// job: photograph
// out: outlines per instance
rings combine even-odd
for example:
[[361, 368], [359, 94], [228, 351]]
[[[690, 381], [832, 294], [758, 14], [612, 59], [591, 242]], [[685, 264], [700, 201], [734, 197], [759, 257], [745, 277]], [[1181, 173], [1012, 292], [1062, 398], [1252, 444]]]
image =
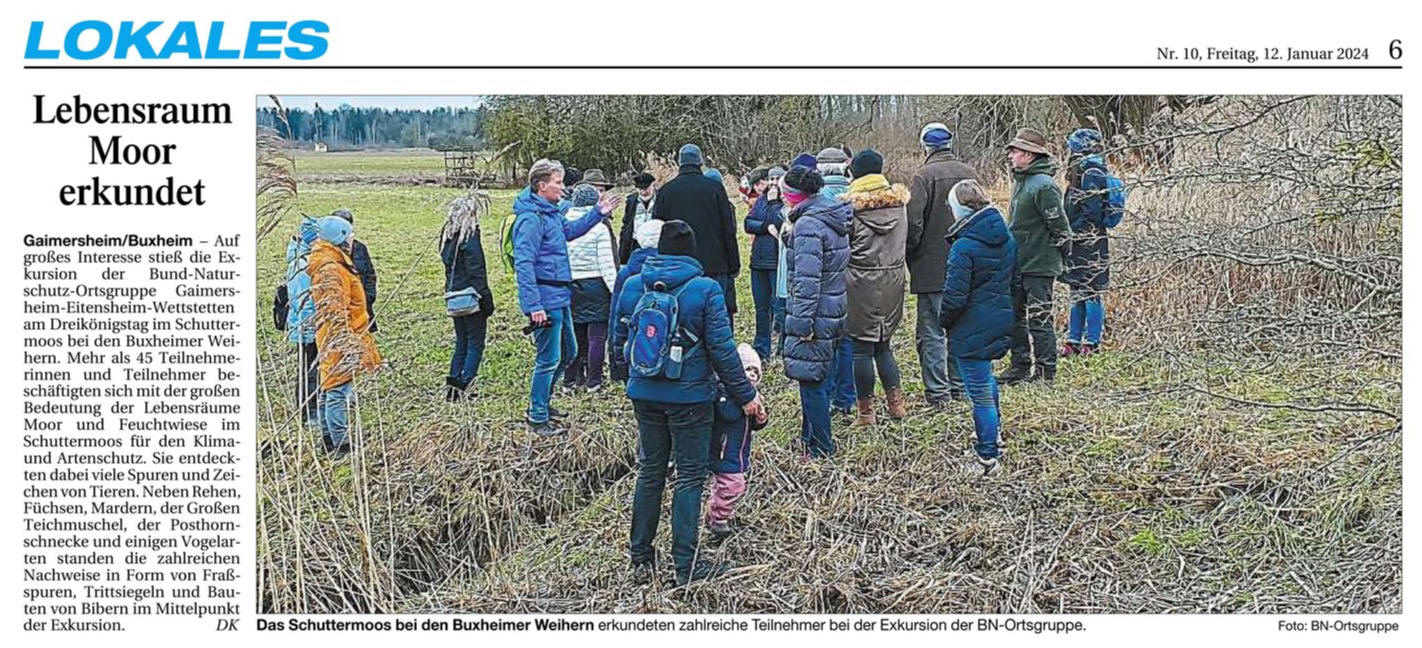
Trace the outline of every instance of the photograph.
[[257, 95], [255, 99], [256, 381], [255, 611], [261, 614], [1402, 614], [1402, 97], [1391, 95], [481, 95]]

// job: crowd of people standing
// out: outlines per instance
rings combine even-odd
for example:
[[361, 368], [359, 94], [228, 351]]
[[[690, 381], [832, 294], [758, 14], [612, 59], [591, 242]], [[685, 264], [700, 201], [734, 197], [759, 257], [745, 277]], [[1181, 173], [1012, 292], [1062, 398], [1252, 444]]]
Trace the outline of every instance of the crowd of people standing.
[[[735, 501], [744, 493], [752, 431], [767, 424], [768, 410], [758, 387], [764, 367], [775, 360], [800, 389], [801, 458], [811, 461], [835, 455], [834, 413], [850, 414], [858, 427], [909, 417], [910, 405], [892, 343], [903, 321], [906, 292], [916, 299], [914, 334], [926, 405], [938, 408], [959, 400], [969, 403], [976, 437], [965, 468], [978, 477], [1002, 471], [999, 385], [1055, 380], [1058, 357], [1093, 354], [1101, 344], [1109, 259], [1108, 229], [1116, 222], [1100, 132], [1081, 128], [1066, 137], [1067, 159], [1058, 160], [1041, 132], [1022, 128], [1005, 148], [1014, 186], [1006, 212], [993, 204], [975, 169], [954, 154], [954, 133], [943, 123], [930, 123], [919, 132], [924, 161], [905, 185], [888, 179], [880, 153], [832, 146], [745, 174], [738, 194], [747, 211], [740, 228], [723, 179], [694, 143], [677, 151], [678, 173], [661, 186], [645, 171], [630, 176], [637, 192], [619, 198], [601, 169], [572, 170], [550, 159], [536, 161], [516, 198], [502, 244], [534, 351], [525, 418], [533, 434], [551, 437], [568, 431], [552, 401], [560, 378], [568, 388], [600, 391], [609, 379], [624, 383], [637, 421], [639, 470], [633, 502], [631, 556], [637, 579], [649, 578], [656, 564], [653, 546], [669, 466], [674, 472], [671, 519], [676, 580], [681, 583], [717, 575], [726, 566], [696, 560], [703, 487], [709, 470], [715, 477], [707, 526], [715, 539], [730, 534]], [[381, 365], [374, 341], [375, 272], [347, 209], [323, 218], [304, 218], [288, 246], [283, 322], [303, 368], [297, 395], [301, 418], [321, 428], [326, 449], [341, 455], [350, 450], [348, 414], [356, 377]], [[471, 397], [495, 306], [478, 229], [488, 202], [469, 195], [452, 202], [439, 237], [447, 306], [455, 334], [444, 398], [454, 403]], [[735, 341], [736, 281], [742, 266], [738, 228], [750, 237], [749, 277], [754, 310], [754, 334], [749, 345]], [[1068, 285], [1071, 305], [1064, 344], [1058, 349], [1052, 312], [1054, 283]], [[992, 362], [1009, 356], [1005, 372], [994, 376]], [[1065, 192], [1055, 181], [1065, 165]], [[621, 206], [620, 229], [611, 219]]]

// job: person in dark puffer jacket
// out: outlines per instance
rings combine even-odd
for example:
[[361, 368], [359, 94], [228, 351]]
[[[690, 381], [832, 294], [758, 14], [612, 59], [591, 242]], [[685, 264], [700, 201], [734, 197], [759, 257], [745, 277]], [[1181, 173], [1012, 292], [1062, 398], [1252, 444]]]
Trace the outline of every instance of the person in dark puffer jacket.
[[[658, 241], [659, 253], [646, 261], [640, 274], [625, 283], [616, 308], [618, 321], [632, 322], [638, 302], [648, 290], [658, 289], [678, 295], [677, 331], [666, 332], [694, 341], [683, 353], [679, 378], [630, 376], [626, 393], [633, 402], [641, 456], [633, 503], [630, 550], [635, 582], [649, 582], [656, 567], [653, 545], [659, 521], [669, 456], [675, 459], [676, 475], [671, 510], [674, 567], [678, 585], [713, 577], [727, 571], [727, 564], [696, 561], [703, 485], [707, 474], [714, 413], [713, 405], [719, 384], [725, 387], [727, 397], [749, 415], [764, 421], [765, 414], [759, 394], [748, 379], [738, 356], [721, 288], [716, 281], [703, 276], [701, 264], [691, 255], [697, 250], [695, 231], [682, 221], [666, 222]], [[618, 326], [613, 338], [619, 349], [625, 349], [631, 326]]]
[[465, 399], [478, 372], [486, 343], [487, 323], [495, 308], [493, 296], [489, 286], [485, 255], [481, 243], [478, 219], [488, 204], [476, 196], [464, 196], [453, 201], [448, 208], [448, 219], [441, 232], [440, 254], [445, 270], [445, 293], [473, 288], [479, 296], [479, 309], [476, 313], [452, 318], [455, 331], [455, 342], [446, 383], [445, 399], [450, 402], [457, 402]]
[[807, 459], [833, 455], [835, 448], [831, 428], [828, 386], [844, 333], [847, 314], [846, 274], [850, 256], [848, 235], [853, 207], [849, 204], [821, 194], [824, 183], [817, 169], [797, 165], [784, 176], [782, 191], [792, 208], [789, 214], [789, 233], [786, 238], [789, 290], [785, 330], [786, 338], [784, 351], [786, 376], [800, 383], [802, 406], [802, 437]]
[[979, 476], [1000, 471], [998, 386], [992, 371], [992, 361], [1005, 356], [1012, 343], [1014, 320], [1012, 289], [1018, 269], [1016, 244], [998, 209], [991, 206], [986, 192], [975, 180], [965, 180], [956, 184], [949, 192], [949, 204], [957, 220], [947, 233], [949, 247], [940, 320], [948, 335], [948, 350], [957, 363], [972, 406], [976, 439], [974, 460], [967, 468], [970, 474]]

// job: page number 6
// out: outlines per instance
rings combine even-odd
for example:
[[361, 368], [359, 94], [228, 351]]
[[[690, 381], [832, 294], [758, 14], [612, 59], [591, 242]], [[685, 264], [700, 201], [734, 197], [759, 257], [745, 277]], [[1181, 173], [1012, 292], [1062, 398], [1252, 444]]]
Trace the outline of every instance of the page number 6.
[[1397, 60], [1401, 58], [1402, 54], [1401, 42], [1400, 39], [1393, 39], [1389, 45], [1389, 55], [1393, 60]]

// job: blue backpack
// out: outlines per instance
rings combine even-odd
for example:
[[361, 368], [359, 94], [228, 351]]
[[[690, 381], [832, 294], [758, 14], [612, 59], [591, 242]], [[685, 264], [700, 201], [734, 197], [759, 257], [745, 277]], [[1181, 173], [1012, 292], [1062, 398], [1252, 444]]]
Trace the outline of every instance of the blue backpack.
[[679, 327], [679, 295], [690, 285], [689, 281], [674, 293], [666, 292], [664, 284], [657, 283], [638, 299], [629, 323], [629, 336], [624, 354], [628, 361], [630, 375], [646, 378], [664, 377], [675, 380], [680, 377], [685, 338]]
[[1118, 176], [1100, 169], [1090, 169], [1105, 176], [1106, 184], [1106, 206], [1102, 224], [1108, 228], [1113, 228], [1119, 225], [1125, 213], [1129, 190], [1124, 183]]

